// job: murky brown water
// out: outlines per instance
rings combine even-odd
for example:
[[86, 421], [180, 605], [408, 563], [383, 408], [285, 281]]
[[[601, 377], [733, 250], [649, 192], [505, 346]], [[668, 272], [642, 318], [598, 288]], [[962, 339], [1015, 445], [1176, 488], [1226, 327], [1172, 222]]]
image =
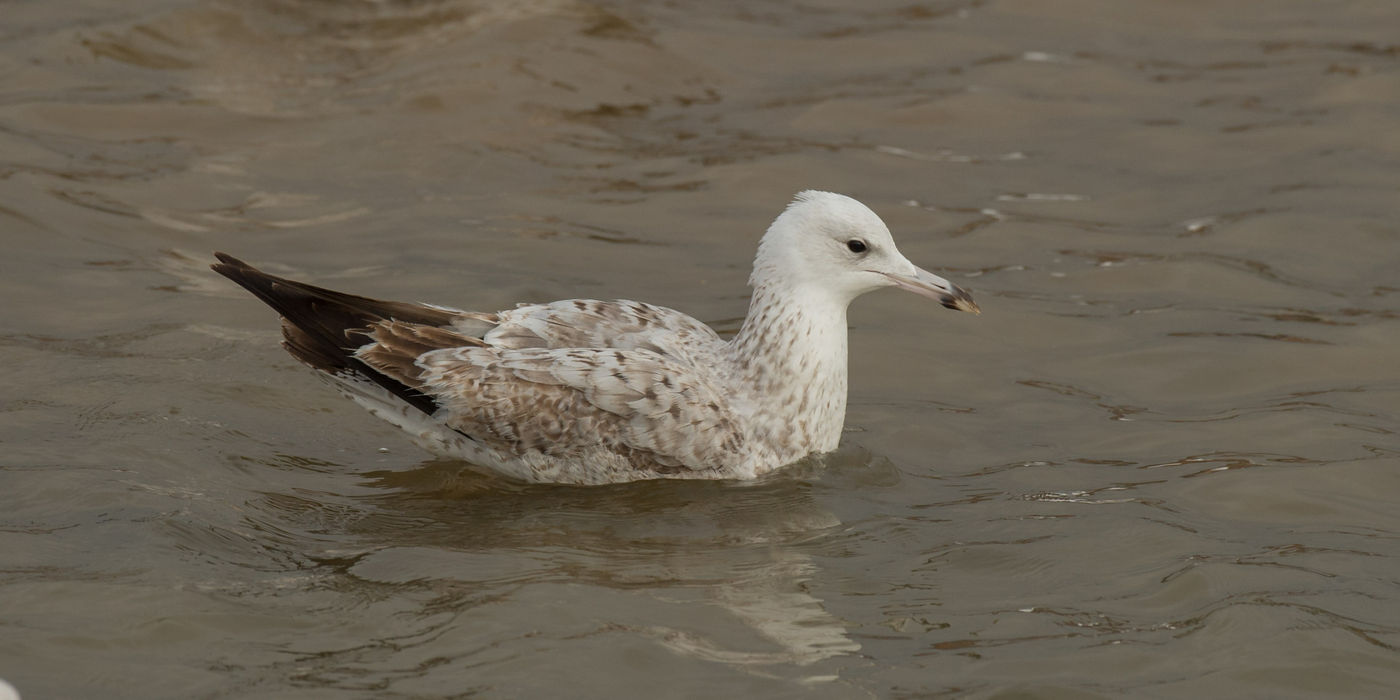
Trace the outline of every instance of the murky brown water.
[[[1400, 84], [1400, 8], [1392, 2], [909, 1], [721, 3], [143, 0], [139, 2], [6, 3], [0, 11], [0, 362], [6, 368], [0, 434], [0, 675], [33, 698], [660, 697], [1112, 697], [1392, 696], [1400, 686]], [[676, 307], [731, 331], [745, 308], [745, 279], [757, 236], [797, 189], [826, 188], [861, 197], [887, 219], [907, 256], [972, 288], [985, 313], [971, 318], [895, 292], [864, 298], [853, 307], [851, 431], [841, 452], [759, 484], [647, 483], [605, 488], [526, 488], [478, 476], [427, 455], [326, 388], [279, 349], [271, 312], [205, 268], [214, 249], [358, 293], [486, 308], [572, 296], [637, 298]]]

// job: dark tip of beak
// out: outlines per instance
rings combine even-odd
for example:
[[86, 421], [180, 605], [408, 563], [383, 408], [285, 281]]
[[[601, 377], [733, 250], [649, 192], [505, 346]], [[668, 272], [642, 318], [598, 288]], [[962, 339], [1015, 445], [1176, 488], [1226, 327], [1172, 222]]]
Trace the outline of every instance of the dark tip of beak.
[[968, 312], [980, 315], [980, 309], [967, 291], [954, 285], [951, 293], [940, 297], [939, 301], [945, 307], [950, 309]]

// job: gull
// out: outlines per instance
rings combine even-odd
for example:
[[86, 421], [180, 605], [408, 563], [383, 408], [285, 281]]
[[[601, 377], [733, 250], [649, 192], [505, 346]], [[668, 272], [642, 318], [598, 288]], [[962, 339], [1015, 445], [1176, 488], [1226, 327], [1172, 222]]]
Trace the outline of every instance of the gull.
[[284, 348], [365, 409], [403, 430], [424, 449], [518, 480], [537, 483], [606, 484], [658, 478], [753, 479], [813, 454], [835, 450], [842, 434], [847, 398], [847, 307], [855, 297], [893, 286], [933, 299], [950, 309], [981, 313], [967, 291], [912, 263], [899, 252], [884, 221], [859, 201], [833, 192], [801, 191], [762, 235], [749, 283], [753, 290], [747, 317], [738, 333], [726, 342], [710, 327], [678, 311], [637, 301], [562, 300], [494, 312], [465, 311], [438, 305], [385, 301], [342, 293], [270, 275], [222, 252], [211, 268], [240, 285], [280, 313]]

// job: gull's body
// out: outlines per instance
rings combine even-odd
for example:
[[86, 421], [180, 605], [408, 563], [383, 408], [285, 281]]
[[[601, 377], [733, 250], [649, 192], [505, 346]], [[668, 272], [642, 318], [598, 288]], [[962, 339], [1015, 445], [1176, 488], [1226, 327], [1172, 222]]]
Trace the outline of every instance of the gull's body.
[[270, 276], [222, 253], [214, 269], [248, 289], [283, 315], [284, 346], [298, 359], [330, 376], [351, 399], [407, 432], [424, 448], [525, 481], [594, 484], [657, 478], [748, 479], [837, 446], [843, 426], [847, 393], [847, 305], [859, 294], [896, 285], [937, 299], [950, 308], [977, 311], [967, 292], [903, 259], [881, 219], [858, 201], [832, 193], [804, 192], [780, 215], [762, 238], [750, 283], [754, 290], [748, 316], [736, 337], [726, 342], [707, 326], [680, 312], [634, 301], [567, 300], [491, 313], [365, 299]]

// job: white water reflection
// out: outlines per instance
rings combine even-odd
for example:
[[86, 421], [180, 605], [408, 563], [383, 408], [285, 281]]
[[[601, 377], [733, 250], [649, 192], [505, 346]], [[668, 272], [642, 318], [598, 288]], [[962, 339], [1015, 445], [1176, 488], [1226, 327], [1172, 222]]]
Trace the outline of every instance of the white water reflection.
[[[373, 508], [352, 521], [355, 540], [311, 556], [327, 561], [347, 561], [345, 586], [396, 589], [395, 597], [421, 600], [416, 624], [390, 626], [398, 637], [429, 635], [438, 640], [436, 652], [457, 659], [448, 640], [465, 635], [459, 663], [473, 656], [470, 629], [517, 627], [534, 642], [558, 650], [596, 644], [599, 637], [624, 645], [643, 640], [680, 657], [762, 676], [806, 683], [836, 679], [838, 670], [815, 664], [860, 651], [847, 628], [810, 589], [823, 575], [808, 547], [842, 526], [835, 516], [815, 503], [806, 484], [780, 481], [757, 485], [670, 483], [584, 489], [520, 487], [472, 474], [447, 461], [429, 461], [417, 469], [373, 474], [376, 489], [390, 489], [368, 499]], [[295, 530], [297, 521], [318, 522], [325, 518], [317, 502], [278, 497], [250, 512], [249, 531]], [[324, 676], [372, 672], [379, 662], [361, 654], [323, 654], [304, 642], [287, 649], [321, 668]], [[525, 642], [500, 639], [506, 654]]]

